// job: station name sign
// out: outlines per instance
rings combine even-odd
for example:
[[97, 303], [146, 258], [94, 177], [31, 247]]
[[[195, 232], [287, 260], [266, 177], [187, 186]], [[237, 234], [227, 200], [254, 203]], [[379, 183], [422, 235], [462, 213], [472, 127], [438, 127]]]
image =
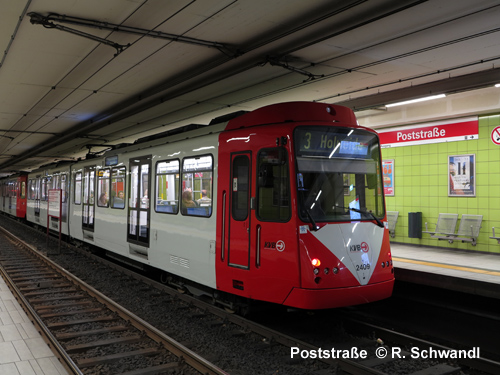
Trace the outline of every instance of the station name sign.
[[458, 120], [442, 122], [437, 122], [394, 128], [378, 130], [379, 135], [382, 148], [406, 146], [425, 144], [447, 142], [469, 140], [478, 139], [478, 132], [479, 126], [477, 117], [467, 118]]

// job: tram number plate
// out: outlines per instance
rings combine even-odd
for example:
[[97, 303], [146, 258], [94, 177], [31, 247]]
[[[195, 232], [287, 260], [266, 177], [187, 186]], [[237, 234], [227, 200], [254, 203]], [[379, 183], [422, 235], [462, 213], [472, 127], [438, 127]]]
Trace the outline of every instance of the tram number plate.
[[370, 264], [362, 264], [360, 265], [356, 265], [356, 271], [365, 270], [369, 270], [370, 268]]

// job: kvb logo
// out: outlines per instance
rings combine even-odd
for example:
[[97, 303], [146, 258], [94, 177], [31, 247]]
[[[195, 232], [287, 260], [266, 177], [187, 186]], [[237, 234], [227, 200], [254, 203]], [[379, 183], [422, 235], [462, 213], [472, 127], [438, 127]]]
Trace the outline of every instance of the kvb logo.
[[276, 241], [278, 242], [274, 242], [268, 241], [264, 242], [264, 248], [266, 249], [273, 250], [277, 250], [280, 252], [284, 251], [285, 247], [285, 242], [281, 240]]
[[360, 243], [362, 244], [356, 244], [350, 245], [350, 251], [353, 252], [359, 252], [361, 251], [367, 253], [369, 250], [369, 245], [365, 242]]

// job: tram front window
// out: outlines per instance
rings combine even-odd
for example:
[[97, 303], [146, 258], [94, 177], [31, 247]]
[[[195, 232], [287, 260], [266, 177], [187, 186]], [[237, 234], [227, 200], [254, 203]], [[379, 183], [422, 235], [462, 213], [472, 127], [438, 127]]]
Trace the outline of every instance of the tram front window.
[[358, 220], [382, 219], [385, 213], [383, 199], [382, 177], [380, 167], [380, 148], [377, 136], [370, 132], [358, 129], [331, 127], [300, 127], [295, 130], [295, 139], [297, 163], [297, 185], [299, 201], [299, 214], [302, 220], [309, 222], [332, 222]]

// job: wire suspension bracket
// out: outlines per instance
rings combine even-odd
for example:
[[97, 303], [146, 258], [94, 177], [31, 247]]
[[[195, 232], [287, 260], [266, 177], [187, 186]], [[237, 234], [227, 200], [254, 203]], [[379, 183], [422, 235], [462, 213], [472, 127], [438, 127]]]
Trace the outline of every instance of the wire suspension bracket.
[[30, 22], [35, 25], [41, 25], [47, 28], [53, 28], [86, 38], [115, 48], [117, 52], [115, 56], [124, 51], [130, 44], [125, 45], [113, 42], [107, 39], [72, 28], [58, 24], [63, 23], [111, 31], [127, 33], [141, 36], [169, 40], [174, 42], [178, 42], [217, 49], [223, 53], [232, 56], [237, 55], [232, 49], [225, 44], [172, 34], [159, 31], [121, 25], [101, 21], [63, 15], [55, 13], [49, 13], [47, 17], [35, 12], [31, 12], [27, 14], [30, 18]]
[[265, 63], [263, 64], [264, 66], [267, 62], [268, 63], [272, 66], [279, 66], [290, 71], [303, 75], [307, 76], [308, 77], [304, 82], [303, 80], [304, 84], [306, 82], [324, 77], [324, 75], [317, 75], [309, 72], [303, 69], [298, 68], [290, 65], [289, 63], [285, 61], [286, 62], [281, 61], [280, 58], [276, 58], [274, 57], [268, 56]]

